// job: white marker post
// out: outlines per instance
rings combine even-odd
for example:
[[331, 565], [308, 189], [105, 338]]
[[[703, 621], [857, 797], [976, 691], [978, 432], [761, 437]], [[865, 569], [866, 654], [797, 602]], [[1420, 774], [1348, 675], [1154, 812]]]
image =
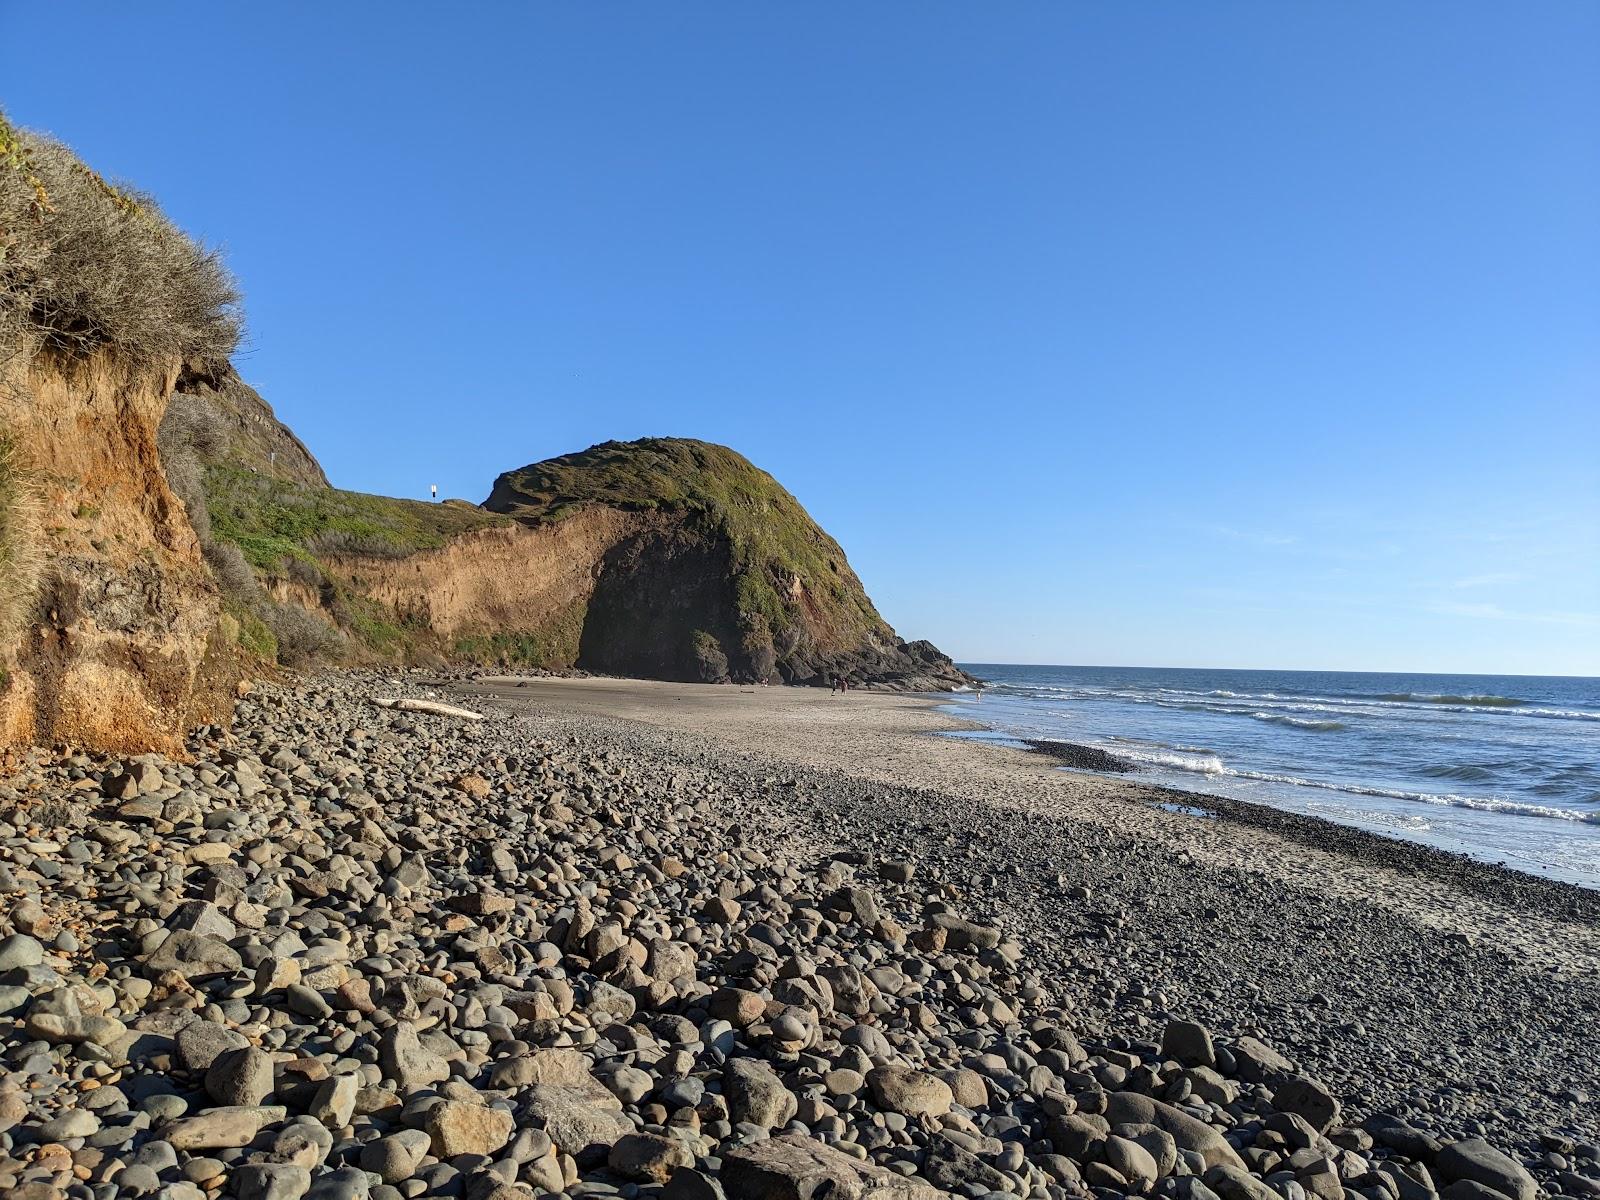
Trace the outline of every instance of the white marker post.
[[437, 500], [438, 486], [435, 484], [430, 486], [431, 497], [435, 500]]

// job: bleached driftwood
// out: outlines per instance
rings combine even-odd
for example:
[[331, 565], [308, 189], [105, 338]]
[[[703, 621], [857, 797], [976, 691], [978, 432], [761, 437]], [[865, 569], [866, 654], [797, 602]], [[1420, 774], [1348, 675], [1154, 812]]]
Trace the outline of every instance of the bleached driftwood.
[[455, 717], [467, 720], [484, 720], [484, 716], [478, 712], [438, 702], [406, 698], [381, 698], [373, 697], [372, 702], [378, 706], [403, 711], [416, 712]]

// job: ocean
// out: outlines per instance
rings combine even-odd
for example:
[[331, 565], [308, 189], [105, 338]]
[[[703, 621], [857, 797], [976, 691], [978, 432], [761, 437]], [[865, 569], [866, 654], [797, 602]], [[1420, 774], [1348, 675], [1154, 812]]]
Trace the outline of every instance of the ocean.
[[986, 727], [960, 736], [1015, 744], [1021, 739], [1057, 740], [1095, 746], [1137, 763], [1142, 781], [1265, 804], [1443, 848], [1547, 877], [1600, 889], [1600, 678], [1002, 665], [967, 663], [963, 668], [989, 683], [979, 699], [966, 692], [952, 697], [947, 710]]

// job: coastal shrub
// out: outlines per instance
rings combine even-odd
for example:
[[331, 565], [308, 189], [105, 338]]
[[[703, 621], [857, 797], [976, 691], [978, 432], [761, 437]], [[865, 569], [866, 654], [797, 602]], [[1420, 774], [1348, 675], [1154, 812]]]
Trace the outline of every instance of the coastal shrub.
[[[336, 629], [301, 606], [275, 604], [262, 588], [257, 572], [238, 543], [216, 535], [210, 515], [211, 502], [207, 492], [205, 460], [225, 449], [227, 434], [221, 419], [207, 399], [180, 392], [172, 397], [157, 433], [157, 444], [169, 486], [183, 503], [200, 542], [205, 561], [230, 613], [239, 625], [239, 646], [259, 657], [296, 667], [337, 650], [343, 642]], [[319, 567], [290, 556], [286, 576], [324, 593], [328, 585]]]
[[274, 606], [269, 624], [276, 642], [279, 661], [288, 666], [299, 666], [335, 651], [341, 642], [338, 632], [328, 623], [301, 606], [291, 605]]
[[157, 446], [168, 485], [183, 504], [212, 575], [224, 597], [259, 615], [268, 603], [256, 575], [237, 545], [214, 537], [205, 487], [204, 460], [225, 447], [227, 435], [221, 419], [209, 402], [198, 396], [175, 392], [157, 430]]
[[282, 564], [282, 573], [283, 577], [317, 593], [325, 601], [332, 599], [332, 587], [327, 577], [316, 563], [302, 558], [288, 558]]
[[206, 547], [205, 558], [219, 589], [225, 597], [245, 603], [255, 609], [260, 609], [266, 601], [255, 572], [237, 546], [227, 542], [213, 541]]
[[240, 647], [259, 658], [269, 662], [276, 661], [278, 654], [277, 641], [270, 627], [257, 611], [234, 602], [225, 602], [225, 609], [239, 625], [236, 640]]
[[375, 533], [350, 531], [330, 528], [315, 534], [306, 539], [304, 547], [314, 555], [344, 556], [387, 559], [404, 557], [410, 552], [388, 536]]
[[42, 565], [41, 534], [35, 475], [12, 437], [0, 429], [0, 637], [11, 636], [25, 621], [32, 603]]
[[382, 655], [404, 657], [411, 641], [405, 628], [391, 619], [391, 612], [384, 606], [366, 597], [347, 594], [336, 594], [332, 603], [332, 610], [339, 626], [347, 630], [362, 644]]
[[729, 664], [720, 642], [715, 636], [704, 630], [696, 630], [692, 635], [692, 647], [695, 669], [699, 679], [705, 682], [722, 682], [728, 678]]
[[226, 445], [226, 434], [219, 417], [206, 401], [196, 396], [176, 392], [171, 398], [157, 432], [157, 446], [168, 485], [184, 505], [189, 520], [204, 548], [210, 550], [212, 539], [207, 500], [204, 487], [203, 460], [221, 450]]
[[14, 127], [0, 114], [0, 343], [40, 345], [79, 355], [110, 344], [137, 361], [169, 361], [175, 358], [227, 358], [240, 337], [239, 295], [217, 253], [190, 238], [170, 222], [147, 196], [107, 182], [56, 141]]

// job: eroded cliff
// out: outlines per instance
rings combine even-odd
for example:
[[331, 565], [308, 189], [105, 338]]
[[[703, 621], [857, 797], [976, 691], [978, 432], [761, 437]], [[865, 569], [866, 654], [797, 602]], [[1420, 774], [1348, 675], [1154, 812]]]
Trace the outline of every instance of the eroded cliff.
[[4, 537], [10, 548], [12, 583], [0, 651], [0, 738], [8, 742], [60, 742], [112, 750], [156, 749], [179, 754], [186, 730], [228, 715], [239, 671], [228, 623], [185, 512], [166, 484], [156, 447], [156, 432], [178, 368], [130, 364], [109, 346], [82, 357], [49, 352], [13, 357], [0, 382], [0, 428], [10, 448]]
[[238, 670], [230, 628], [185, 510], [167, 484], [156, 435], [183, 360], [226, 358], [239, 337], [235, 291], [216, 257], [172, 226], [148, 198], [104, 180], [56, 142], [15, 129], [0, 115], [0, 742], [58, 742], [104, 749], [181, 751], [186, 729], [227, 715]]

